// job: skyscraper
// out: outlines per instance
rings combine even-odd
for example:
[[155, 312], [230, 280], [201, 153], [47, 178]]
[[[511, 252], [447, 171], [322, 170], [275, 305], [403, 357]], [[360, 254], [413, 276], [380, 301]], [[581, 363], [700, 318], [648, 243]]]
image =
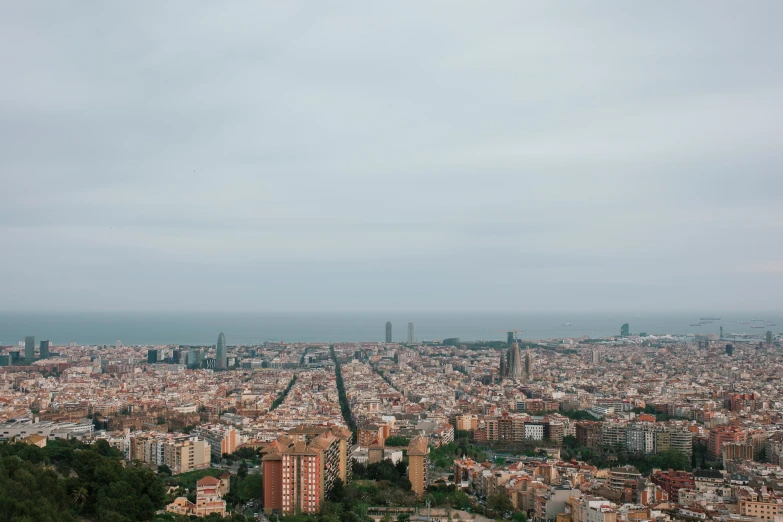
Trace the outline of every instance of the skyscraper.
[[154, 364], [158, 362], [159, 357], [159, 353], [157, 349], [149, 349], [148, 352], [147, 356], [147, 360], [148, 364]]
[[386, 325], [386, 329], [385, 342], [387, 343], [391, 343], [392, 341], [392, 323], [387, 321]]
[[509, 331], [507, 334], [507, 342], [509, 345], [513, 344], [515, 337], [515, 335], [513, 331]]
[[410, 322], [408, 324], [408, 333], [407, 340], [408, 344], [413, 344], [414, 342], [414, 323]]
[[630, 335], [630, 330], [629, 325], [628, 323], [624, 323], [621, 328], [621, 337], [626, 337]]
[[39, 347], [40, 349], [40, 359], [49, 359], [50, 341], [48, 340], [42, 340]]
[[25, 336], [25, 364], [31, 364], [34, 360], [34, 336]]
[[770, 330], [769, 329], [766, 333], [766, 343], [767, 345], [771, 345], [773, 341], [773, 332]]
[[225, 335], [221, 332], [218, 337], [217, 346], [215, 366], [215, 370], [227, 370], [227, 363], [226, 342]]

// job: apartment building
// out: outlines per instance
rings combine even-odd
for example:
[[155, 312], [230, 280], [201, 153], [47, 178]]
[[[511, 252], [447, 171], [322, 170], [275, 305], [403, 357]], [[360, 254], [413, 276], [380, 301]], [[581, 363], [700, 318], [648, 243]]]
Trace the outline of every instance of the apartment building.
[[129, 434], [127, 441], [127, 448], [126, 458], [130, 461], [140, 461], [153, 467], [165, 464], [170, 468], [173, 474], [183, 473], [199, 469], [208, 468], [210, 464], [210, 448], [209, 443], [195, 436], [189, 435], [151, 432]]
[[221, 497], [228, 492], [227, 484], [228, 478], [224, 479], [220, 479], [210, 476], [205, 476], [196, 483], [196, 502], [192, 503], [185, 497], [178, 497], [170, 504], [166, 506], [166, 511], [172, 513], [184, 516], [190, 516], [203, 517], [215, 514], [222, 516], [226, 516], [226, 502]]
[[170, 442], [163, 444], [163, 463], [169, 467], [173, 474], [185, 473], [194, 470], [208, 468], [210, 465], [210, 446], [205, 440], [189, 439], [188, 440], [176, 442]]
[[721, 458], [722, 454], [723, 444], [726, 442], [745, 442], [746, 435], [744, 431], [738, 428], [731, 426], [719, 426], [710, 430], [708, 440], [708, 452], [711, 457], [716, 458]]
[[226, 516], [226, 502], [221, 497], [220, 490], [220, 481], [214, 477], [208, 476], [201, 479], [197, 482], [197, 491], [195, 507], [193, 514], [200, 517], [204, 517], [214, 513], [222, 516]]
[[263, 448], [262, 471], [264, 478], [264, 508], [267, 513], [277, 509], [283, 514], [317, 513], [338, 478], [346, 482], [350, 481], [352, 460], [350, 454], [351, 434], [347, 429], [339, 427], [324, 427], [298, 426]]
[[369, 424], [359, 429], [357, 433], [357, 444], [363, 447], [367, 447], [373, 444], [377, 440], [379, 443], [383, 444], [385, 440], [384, 433], [384, 427], [376, 424]]
[[637, 483], [642, 477], [639, 471], [634, 466], [623, 466], [621, 467], [611, 468], [608, 482], [608, 486], [611, 488], [621, 490], [625, 487], [626, 483], [631, 482]]
[[693, 473], [682, 471], [678, 471], [670, 470], [666, 471], [658, 470], [651, 477], [651, 481], [655, 484], [659, 485], [668, 495], [672, 502], [679, 503], [679, 489], [693, 490], [695, 486]]
[[423, 496], [428, 486], [429, 450], [429, 439], [424, 436], [420, 435], [415, 437], [410, 441], [407, 452], [409, 459], [408, 474], [414, 494], [419, 498]]
[[602, 446], [607, 447], [611, 447], [624, 446], [626, 439], [626, 425], [612, 424], [605, 423], [602, 428], [601, 441]]
[[738, 489], [737, 493], [739, 513], [745, 516], [750, 516], [769, 521], [774, 520], [783, 514], [783, 499], [763, 486], [758, 490], [745, 486]]
[[207, 424], [198, 426], [193, 430], [193, 434], [207, 441], [210, 445], [212, 458], [219, 461], [224, 454], [230, 454], [234, 452], [241, 443], [239, 433], [233, 426], [218, 424]]
[[25, 417], [11, 420], [0, 423], [0, 440], [9, 440], [15, 437], [22, 438], [32, 435], [39, 435], [50, 439], [55, 438], [61, 438], [65, 439], [89, 437], [93, 432], [94, 425], [91, 420], [86, 420], [78, 422], [62, 422], [40, 421], [36, 418]]
[[617, 516], [616, 505], [612, 503], [607, 499], [601, 497], [579, 496], [573, 496], [568, 499], [567, 503], [572, 522], [617, 522], [618, 518]]
[[590, 449], [597, 449], [601, 444], [602, 440], [601, 436], [602, 428], [602, 424], [597, 422], [590, 421], [576, 422], [575, 429], [575, 437], [579, 443]]

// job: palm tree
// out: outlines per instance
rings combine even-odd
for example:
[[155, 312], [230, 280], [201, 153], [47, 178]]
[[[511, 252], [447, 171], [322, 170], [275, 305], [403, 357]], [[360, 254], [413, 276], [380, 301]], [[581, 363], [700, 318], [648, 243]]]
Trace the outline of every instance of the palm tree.
[[83, 504], [86, 500], [89, 492], [85, 488], [81, 487], [74, 490], [71, 495], [72, 500], [73, 504]]

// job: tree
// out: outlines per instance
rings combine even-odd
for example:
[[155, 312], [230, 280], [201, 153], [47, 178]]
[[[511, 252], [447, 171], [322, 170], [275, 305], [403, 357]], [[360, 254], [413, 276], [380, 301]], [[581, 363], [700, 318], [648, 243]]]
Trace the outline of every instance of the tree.
[[575, 436], [571, 435], [567, 435], [563, 437], [563, 439], [562, 444], [564, 448], [569, 448], [573, 449], [577, 447], [578, 447], [578, 442]]
[[345, 496], [344, 485], [343, 481], [339, 478], [336, 478], [333, 483], [333, 485], [328, 497], [328, 500], [332, 502], [342, 502]]
[[246, 462], [242, 461], [238, 468], [237, 475], [242, 479], [243, 479], [247, 476], [248, 472], [248, 466]]
[[84, 487], [80, 487], [76, 489], [71, 493], [72, 504], [83, 505], [86, 501], [88, 497], [88, 491]]
[[392, 436], [387, 438], [385, 442], [385, 446], [407, 446], [410, 441], [408, 438], [399, 436]]
[[245, 502], [261, 496], [262, 488], [262, 475], [255, 473], [249, 475], [241, 481], [238, 487], [238, 497], [240, 501]]
[[501, 516], [507, 512], [513, 511], [513, 504], [507, 495], [500, 491], [490, 495], [487, 499], [486, 506], [487, 510], [491, 512], [496, 516]]
[[170, 468], [165, 464], [161, 465], [159, 465], [157, 469], [159, 475], [170, 476], [172, 475], [172, 472]]
[[687, 470], [691, 466], [687, 456], [679, 451], [674, 449], [670, 449], [657, 455], [650, 459], [651, 463], [654, 467], [658, 467], [662, 469]]

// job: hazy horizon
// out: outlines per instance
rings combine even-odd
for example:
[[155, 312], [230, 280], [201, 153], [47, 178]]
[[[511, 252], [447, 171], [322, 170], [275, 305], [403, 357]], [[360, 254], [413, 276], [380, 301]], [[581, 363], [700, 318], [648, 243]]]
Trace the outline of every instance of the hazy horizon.
[[[769, 329], [778, 334], [783, 326], [781, 314], [767, 313], [736, 315], [697, 313], [640, 314], [632, 313], [555, 313], [529, 312], [525, 313], [407, 312], [331, 312], [204, 313], [145, 312], [129, 313], [106, 312], [98, 313], [0, 313], [0, 343], [16, 344], [28, 335], [58, 343], [75, 341], [87, 344], [112, 344], [117, 340], [130, 344], [214, 344], [220, 331], [225, 333], [228, 344], [257, 344], [268, 340], [294, 342], [383, 342], [387, 320], [392, 323], [393, 341], [398, 342], [407, 340], [407, 324], [412, 321], [415, 326], [415, 339], [419, 341], [458, 337], [463, 340], [506, 340], [508, 331], [516, 330], [522, 340], [617, 336], [623, 323], [629, 323], [631, 333], [688, 335], [699, 334], [720, 334], [722, 326], [728, 341], [736, 335], [757, 338]], [[722, 319], [694, 326], [696, 320], [708, 316]], [[750, 319], [760, 319], [765, 323], [751, 323]]]
[[0, 47], [5, 81], [0, 84], [0, 288], [0, 310], [19, 312], [259, 312], [412, 310], [457, 313], [604, 312], [750, 313], [779, 308], [783, 284], [783, 72], [783, 34], [778, 27], [783, 4], [769, 0], [745, 4], [724, 1], [558, 4], [429, 2], [196, 4], [173, 0], [162, 4], [56, 4], [8, 3], [0, 7]]

